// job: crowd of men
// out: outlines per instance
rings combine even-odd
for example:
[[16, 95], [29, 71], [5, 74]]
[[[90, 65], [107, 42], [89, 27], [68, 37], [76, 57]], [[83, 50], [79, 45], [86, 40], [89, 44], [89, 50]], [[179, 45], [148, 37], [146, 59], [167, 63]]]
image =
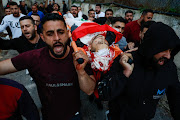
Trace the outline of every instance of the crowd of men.
[[[108, 120], [151, 120], [154, 116], [158, 102], [162, 96], [166, 93], [172, 117], [176, 120], [180, 120], [180, 84], [177, 73], [177, 69], [173, 61], [175, 55], [179, 52], [180, 44], [180, 40], [173, 29], [164, 23], [152, 21], [154, 13], [152, 9], [145, 9], [137, 21], [133, 19], [134, 13], [130, 10], [126, 11], [123, 17], [113, 17], [114, 11], [108, 8], [104, 13], [101, 9], [101, 4], [96, 4], [95, 9], [89, 9], [87, 17], [81, 10], [81, 7], [73, 5], [69, 9], [63, 0], [63, 8], [60, 12], [60, 5], [54, 1], [50, 1], [46, 0], [45, 3], [35, 3], [29, 8], [24, 1], [20, 1], [19, 5], [14, 1], [9, 2], [4, 9], [6, 15], [1, 19], [0, 32], [7, 30], [10, 40], [0, 38], [0, 49], [5, 50], [13, 49], [18, 51], [20, 55], [0, 62], [0, 75], [3, 75], [27, 69], [37, 86], [39, 96], [42, 106], [41, 110], [43, 120], [82, 120], [80, 110], [80, 90], [89, 95], [93, 95], [97, 89], [99, 97], [94, 98], [100, 101], [109, 101], [108, 107], [109, 111]], [[92, 53], [99, 52], [101, 47], [105, 47], [110, 50], [114, 46], [123, 51], [114, 59], [110, 60], [111, 62], [109, 69], [98, 77], [97, 72], [93, 69], [87, 54], [80, 50], [74, 50], [70, 44], [71, 40], [70, 31], [66, 21], [69, 18], [75, 21], [80, 21], [84, 20], [102, 25], [106, 25], [110, 26], [112, 30], [107, 32], [105, 36], [99, 34], [93, 38], [90, 44], [90, 50]], [[28, 120], [40, 120], [39, 112], [30, 95], [24, 86], [12, 80], [0, 78], [0, 119], [7, 119], [20, 120], [22, 115]], [[116, 35], [121, 36], [117, 43], [115, 40]], [[79, 58], [83, 59], [82, 65], [77, 61]], [[128, 62], [130, 58], [132, 61]]]

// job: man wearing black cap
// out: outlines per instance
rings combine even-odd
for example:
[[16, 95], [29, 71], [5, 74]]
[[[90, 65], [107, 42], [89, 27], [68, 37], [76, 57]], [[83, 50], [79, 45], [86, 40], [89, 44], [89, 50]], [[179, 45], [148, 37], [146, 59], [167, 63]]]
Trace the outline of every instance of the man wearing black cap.
[[[172, 28], [160, 22], [158, 22], [151, 25], [147, 32], [145, 33], [143, 41], [138, 50], [132, 53], [134, 61], [134, 68], [132, 73], [128, 79], [124, 90], [120, 94], [118, 84], [110, 91], [112, 95], [110, 105], [110, 115], [113, 120], [149, 120], [153, 118], [155, 114], [157, 104], [160, 98], [166, 93], [171, 113], [172, 117], [176, 120], [180, 120], [180, 113], [179, 115], [180, 107], [180, 83], [178, 79], [176, 66], [173, 61], [173, 57], [171, 57], [171, 51], [176, 48], [180, 46], [180, 40]], [[118, 82], [117, 80], [113, 82]]]

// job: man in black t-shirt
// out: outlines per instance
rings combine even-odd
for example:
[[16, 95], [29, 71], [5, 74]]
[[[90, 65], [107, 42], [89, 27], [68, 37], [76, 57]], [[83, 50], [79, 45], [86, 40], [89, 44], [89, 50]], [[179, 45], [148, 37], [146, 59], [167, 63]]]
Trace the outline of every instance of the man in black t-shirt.
[[[75, 118], [80, 109], [80, 88], [84, 92], [89, 95], [93, 93], [95, 86], [95, 79], [93, 75], [92, 70], [87, 66], [88, 58], [82, 51], [77, 51], [73, 52], [73, 49], [68, 45], [69, 35], [65, 22], [62, 16], [55, 14], [50, 13], [45, 16], [42, 21], [41, 20], [43, 29], [41, 36], [48, 46], [43, 48], [26, 52], [19, 55], [14, 58], [10, 59], [0, 62], [0, 74], [7, 74], [13, 72], [19, 71], [24, 69], [28, 69], [35, 82], [36, 83], [39, 95], [42, 105], [42, 112], [44, 120], [70, 120]], [[77, 59], [83, 58], [84, 62], [82, 64], [78, 64]]]
[[17, 50], [20, 53], [35, 49], [36, 49], [46, 46], [46, 45], [42, 40], [40, 37], [40, 36], [37, 32], [37, 26], [35, 24], [33, 19], [31, 18], [33, 17], [25, 16], [21, 18], [20, 19], [20, 24], [23, 35], [18, 38], [16, 38], [9, 40], [2, 40], [4, 39], [0, 38], [0, 49], [6, 50], [11, 49]]

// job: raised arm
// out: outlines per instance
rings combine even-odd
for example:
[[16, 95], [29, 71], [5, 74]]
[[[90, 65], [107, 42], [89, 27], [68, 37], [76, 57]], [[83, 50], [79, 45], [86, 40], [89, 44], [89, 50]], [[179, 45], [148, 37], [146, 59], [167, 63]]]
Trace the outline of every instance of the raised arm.
[[45, 8], [47, 8], [48, 4], [48, 0], [46, 0], [45, 3]]
[[0, 49], [5, 50], [7, 50], [12, 49], [17, 50], [16, 47], [19, 43], [19, 38], [17, 38], [9, 40], [5, 40], [1, 38], [0, 39]]
[[[81, 90], [87, 94], [90, 95], [94, 92], [95, 86], [96, 85], [95, 78], [93, 75], [88, 75], [86, 71], [85, 72], [85, 67], [88, 61], [88, 59], [87, 55], [85, 55], [81, 50], [77, 52], [74, 52], [73, 55], [73, 59], [74, 57], [73, 61], [78, 75], [79, 85]], [[84, 59], [84, 63], [80, 64], [78, 64], [77, 60], [78, 58], [82, 58]]]
[[12, 63], [11, 59], [6, 59], [8, 60], [1, 61], [0, 64], [0, 75], [4, 75], [10, 73], [16, 72], [17, 71], [13, 64]]

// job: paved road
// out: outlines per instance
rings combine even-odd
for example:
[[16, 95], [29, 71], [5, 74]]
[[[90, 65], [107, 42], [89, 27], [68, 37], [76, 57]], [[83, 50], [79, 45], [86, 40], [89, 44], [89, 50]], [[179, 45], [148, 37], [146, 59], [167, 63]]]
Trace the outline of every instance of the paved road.
[[[97, 110], [97, 106], [93, 101], [91, 102], [89, 101], [89, 97], [82, 92], [81, 93], [81, 99], [82, 107], [81, 109], [83, 117], [84, 120], [105, 120], [105, 113], [106, 109], [99, 110], [98, 108]], [[41, 105], [38, 96], [36, 86], [34, 82], [30, 80], [30, 76], [26, 74], [25, 70], [22, 71], [2, 76], [3, 77], [15, 80], [24, 85], [28, 90], [30, 94], [34, 100], [36, 104], [40, 111]], [[155, 118], [152, 120], [172, 120], [172, 119], [169, 112], [167, 103], [167, 100], [164, 98], [160, 103], [158, 106]], [[0, 59], [0, 61], [18, 55], [18, 53], [17, 52], [13, 50], [9, 50], [7, 54], [2, 54], [3, 58]], [[175, 57], [175, 62], [178, 68], [178, 72], [179, 78], [180, 80], [180, 51]], [[108, 103], [105, 103], [104, 106], [104, 108], [106, 108], [106, 104]], [[5, 52], [3, 51], [3, 53], [7, 53]]]

